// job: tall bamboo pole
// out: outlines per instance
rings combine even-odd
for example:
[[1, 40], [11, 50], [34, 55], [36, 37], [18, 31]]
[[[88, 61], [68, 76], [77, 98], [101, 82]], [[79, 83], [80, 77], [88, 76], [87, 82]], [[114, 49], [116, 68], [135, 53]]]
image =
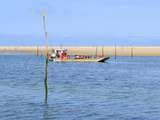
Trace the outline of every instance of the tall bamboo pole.
[[48, 35], [46, 27], [46, 20], [45, 13], [42, 14], [43, 18], [43, 26], [45, 38], [45, 76], [44, 80], [45, 92], [45, 102], [49, 101], [48, 100]]

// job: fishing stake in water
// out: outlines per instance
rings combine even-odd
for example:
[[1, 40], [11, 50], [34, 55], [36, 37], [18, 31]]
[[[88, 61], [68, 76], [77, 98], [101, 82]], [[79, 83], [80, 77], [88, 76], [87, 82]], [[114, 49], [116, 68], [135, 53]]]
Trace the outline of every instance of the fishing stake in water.
[[117, 58], [117, 45], [115, 43], [115, 61]]
[[98, 55], [97, 54], [98, 50], [97, 45], [96, 47], [95, 56], [97, 59]]
[[45, 102], [47, 102], [48, 98], [48, 35], [46, 27], [46, 19], [45, 14], [46, 13], [42, 12], [43, 20], [43, 26], [45, 38], [45, 43], [46, 41], [45, 45], [46, 43], [45, 48], [45, 76], [44, 80], [45, 92]]
[[102, 57], [104, 57], [104, 46], [102, 46]]
[[133, 46], [131, 46], [131, 57], [132, 59], [134, 55], [133, 54]]

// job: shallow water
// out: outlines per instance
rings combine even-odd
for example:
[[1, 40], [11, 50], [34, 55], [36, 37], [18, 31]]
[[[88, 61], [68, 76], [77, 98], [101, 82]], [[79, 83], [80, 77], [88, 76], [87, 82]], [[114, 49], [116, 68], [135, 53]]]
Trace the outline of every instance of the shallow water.
[[0, 58], [0, 120], [54, 120], [118, 120], [160, 120], [160, 57], [136, 57], [132, 58], [128, 57], [120, 57], [115, 61], [113, 57], [106, 63], [49, 63], [49, 79], [48, 77], [49, 91], [48, 104], [44, 104], [44, 57], [12, 55], [1, 55]]

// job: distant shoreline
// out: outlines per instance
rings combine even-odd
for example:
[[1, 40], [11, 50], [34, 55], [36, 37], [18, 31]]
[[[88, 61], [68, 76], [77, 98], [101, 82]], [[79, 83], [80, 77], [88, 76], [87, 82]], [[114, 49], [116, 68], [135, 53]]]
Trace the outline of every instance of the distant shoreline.
[[[92, 46], [64, 46], [62, 47], [68, 49], [68, 54], [71, 55], [96, 55], [100, 56], [104, 54], [106, 56], [141, 56], [160, 56], [160, 46], [115, 46], [96, 46], [98, 47]], [[0, 46], [0, 54], [17, 54], [15, 53], [22, 54], [39, 55], [43, 55], [44, 53], [45, 47], [43, 46]], [[50, 52], [52, 48], [56, 48], [54, 49], [61, 48], [58, 46], [50, 46], [49, 49]]]

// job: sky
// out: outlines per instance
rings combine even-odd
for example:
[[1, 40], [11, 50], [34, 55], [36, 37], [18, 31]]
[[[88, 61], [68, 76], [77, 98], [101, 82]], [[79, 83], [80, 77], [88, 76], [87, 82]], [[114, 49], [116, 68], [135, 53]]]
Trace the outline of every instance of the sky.
[[42, 20], [41, 11], [45, 11], [46, 15], [47, 22], [48, 40], [50, 45], [115, 45], [113, 44], [121, 45], [160, 45], [160, 0], [24, 0], [1, 0], [0, 9], [0, 45], [44, 45], [44, 37]]

